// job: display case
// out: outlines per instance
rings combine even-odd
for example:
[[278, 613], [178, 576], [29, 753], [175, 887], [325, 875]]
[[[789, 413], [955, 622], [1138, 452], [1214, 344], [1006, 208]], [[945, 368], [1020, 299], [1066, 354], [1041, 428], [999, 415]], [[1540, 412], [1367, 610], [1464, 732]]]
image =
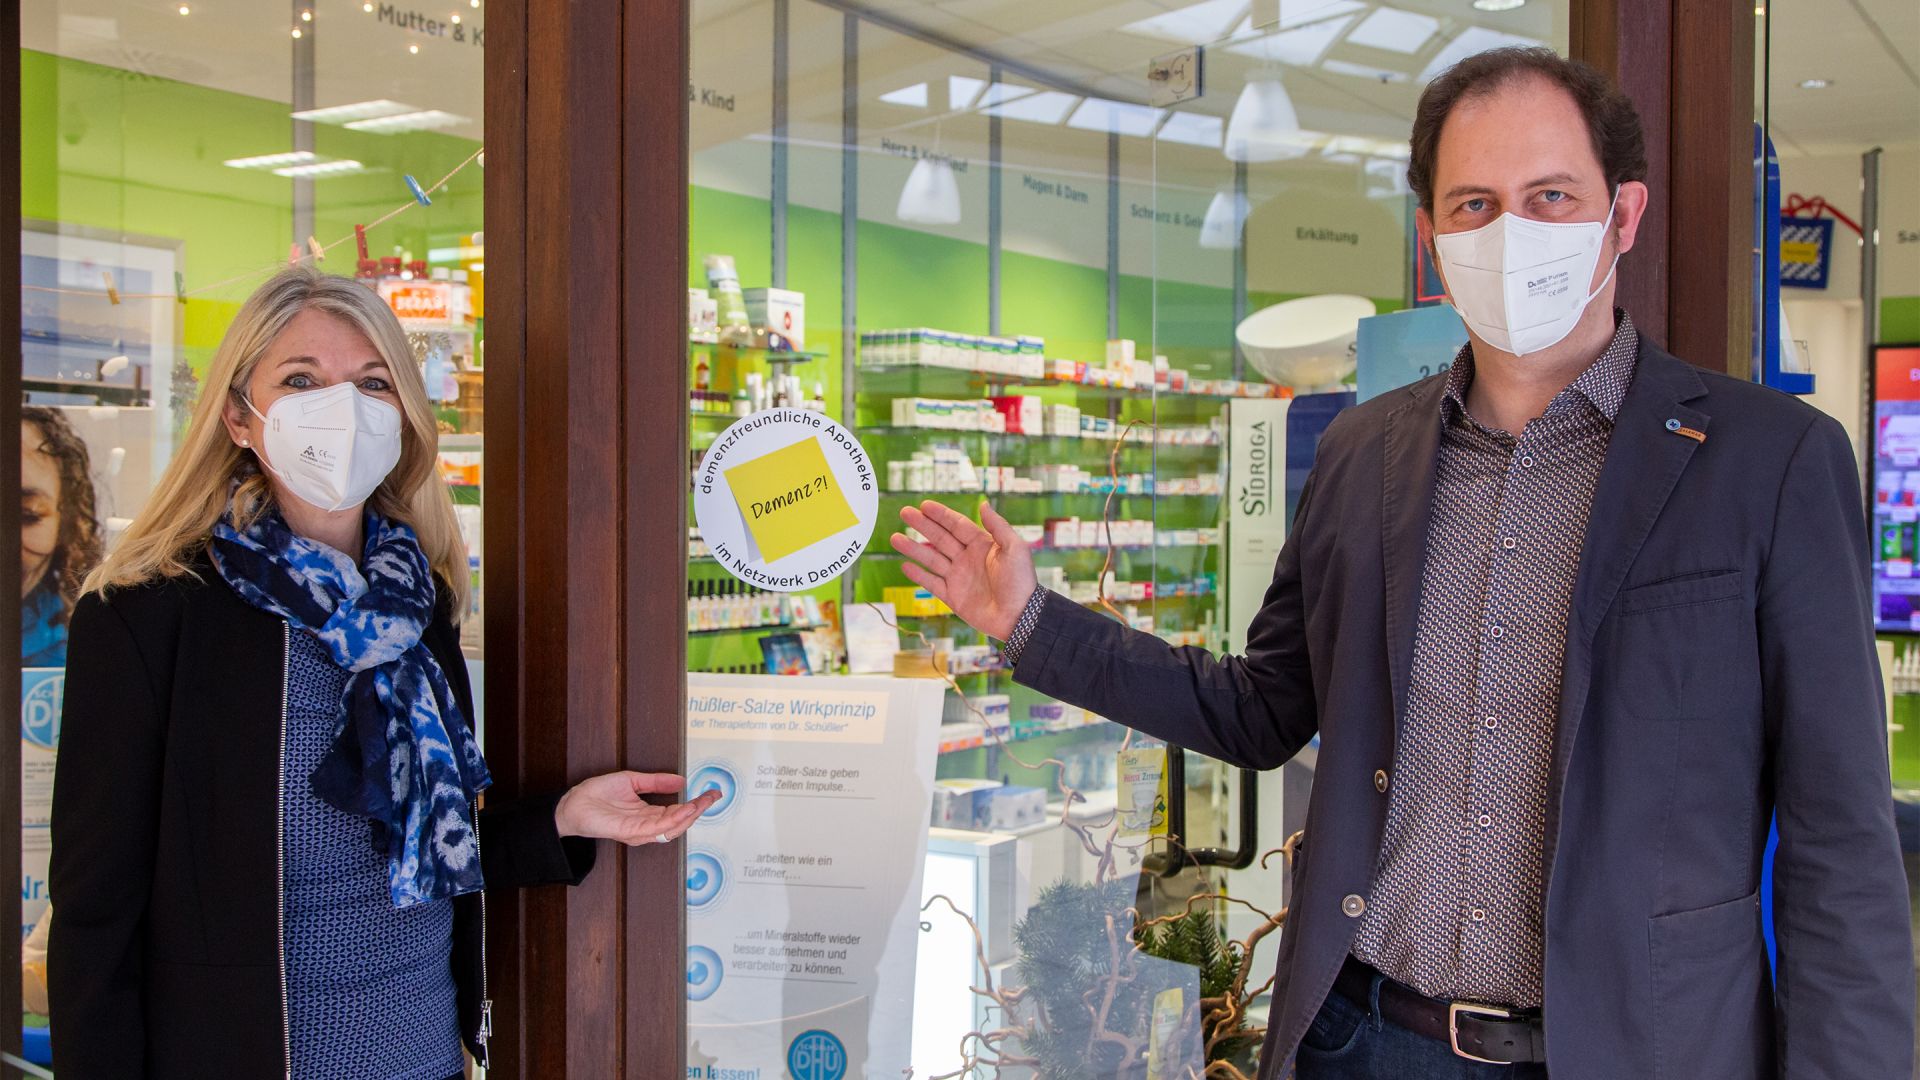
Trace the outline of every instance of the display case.
[[[1045, 760], [1063, 760], [1067, 786], [1093, 801], [1112, 799], [1114, 760], [1124, 729], [1017, 685], [998, 648], [909, 581], [888, 542], [902, 508], [930, 498], [970, 513], [989, 501], [1032, 546], [1040, 584], [1075, 602], [1102, 609], [1171, 643], [1224, 651], [1228, 639], [1223, 594], [1228, 404], [1236, 400], [1287, 399], [1293, 392], [1259, 378], [1218, 378], [1229, 363], [1189, 370], [1129, 339], [1106, 342], [1095, 356], [1053, 349], [1042, 335], [978, 335], [929, 327], [860, 329], [850, 354], [706, 341], [698, 289], [691, 314], [689, 423], [694, 472], [715, 438], [737, 419], [763, 408], [819, 409], [850, 425], [869, 454], [881, 483], [880, 517], [855, 569], [840, 583], [791, 594], [766, 593], [732, 578], [714, 559], [695, 528], [690, 530], [688, 594], [689, 671], [834, 676], [848, 673], [847, 617], [896, 635], [901, 652], [938, 654], [939, 672], [954, 683], [939, 731], [940, 779], [969, 778], [1048, 790], [1056, 823], [1064, 796]], [[825, 393], [829, 383], [846, 387], [844, 396]], [[797, 636], [800, 653], [780, 647]]]

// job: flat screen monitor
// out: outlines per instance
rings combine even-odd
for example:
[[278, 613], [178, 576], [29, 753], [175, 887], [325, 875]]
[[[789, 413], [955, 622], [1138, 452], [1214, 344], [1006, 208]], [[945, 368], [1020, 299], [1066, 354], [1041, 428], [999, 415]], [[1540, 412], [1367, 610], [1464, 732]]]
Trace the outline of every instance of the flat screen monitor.
[[1920, 344], [1877, 346], [1874, 350], [1872, 460], [1872, 558], [1877, 630], [1884, 633], [1920, 633], [1920, 508]]

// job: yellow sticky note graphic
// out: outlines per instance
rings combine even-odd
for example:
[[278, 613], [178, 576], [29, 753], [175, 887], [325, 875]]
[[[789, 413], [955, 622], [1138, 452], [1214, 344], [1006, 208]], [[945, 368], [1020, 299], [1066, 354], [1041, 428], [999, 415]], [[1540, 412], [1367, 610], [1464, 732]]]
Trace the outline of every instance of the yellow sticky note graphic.
[[725, 470], [727, 482], [763, 560], [769, 564], [859, 523], [831, 470], [817, 436], [811, 436]]

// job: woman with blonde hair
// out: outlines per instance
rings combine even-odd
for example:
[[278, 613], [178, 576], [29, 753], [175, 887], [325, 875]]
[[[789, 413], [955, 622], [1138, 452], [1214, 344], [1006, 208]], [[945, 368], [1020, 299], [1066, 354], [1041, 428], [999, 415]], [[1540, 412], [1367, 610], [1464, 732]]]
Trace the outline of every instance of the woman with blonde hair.
[[301, 268], [281, 272], [246, 301], [217, 352], [183, 445], [144, 511], [87, 581], [71, 620], [65, 710], [53, 816], [49, 974], [56, 1068], [63, 1080], [273, 1075], [341, 1080], [441, 1080], [464, 1073], [463, 1043], [483, 1065], [492, 1019], [485, 988], [483, 887], [580, 882], [591, 868], [594, 838], [665, 843], [683, 832], [716, 796], [664, 807], [642, 799], [681, 791], [679, 776], [619, 772], [586, 780], [559, 796], [478, 808], [490, 775], [468, 721], [475, 714], [455, 624], [465, 608], [467, 557], [436, 461], [437, 434], [421, 379], [394, 314], [363, 284]]

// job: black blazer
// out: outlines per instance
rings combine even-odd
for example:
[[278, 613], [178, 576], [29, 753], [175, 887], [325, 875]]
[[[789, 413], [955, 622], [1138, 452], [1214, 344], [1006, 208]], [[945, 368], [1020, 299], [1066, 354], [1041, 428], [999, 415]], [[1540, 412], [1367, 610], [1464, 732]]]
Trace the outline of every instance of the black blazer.
[[[1854, 458], [1840, 424], [1775, 391], [1687, 366], [1642, 339], [1637, 374], [1621, 408], [1593, 503], [1570, 615], [1547, 820], [1545, 1038], [1553, 1080], [1759, 1080], [1909, 1080], [1913, 1074], [1914, 970], [1906, 886], [1892, 815], [1882, 692], [1871, 629], [1867, 539]], [[1069, 603], [1049, 603], [1015, 671], [1020, 682], [1226, 762], [1266, 770], [1287, 761], [1318, 732], [1321, 742], [1304, 847], [1280, 954], [1260, 1077], [1281, 1078], [1350, 948], [1357, 925], [1341, 902], [1371, 888], [1388, 800], [1375, 786], [1375, 770], [1392, 770], [1406, 698], [1445, 382], [1441, 375], [1346, 410], [1328, 430], [1243, 658], [1175, 648]], [[1781, 834], [1774, 893], [1780, 979], [1770, 981], [1757, 900], [1764, 846], [1775, 810]], [[1670, 419], [1707, 435], [1704, 444], [1667, 430]]]
[[[82, 598], [71, 619], [64, 711], [53, 810], [49, 892], [54, 899], [48, 970], [55, 1067], [63, 1080], [282, 1076], [288, 1070], [281, 918], [280, 771], [289, 626], [243, 601], [202, 560], [198, 580], [182, 578]], [[591, 841], [557, 837], [553, 797], [484, 809], [478, 823], [488, 888], [581, 881], [594, 863]], [[477, 894], [456, 898], [452, 958], [463, 1036], [478, 1059], [486, 1059], [484, 899]], [[474, 715], [466, 668], [445, 603], [425, 637], [468, 718]]]

